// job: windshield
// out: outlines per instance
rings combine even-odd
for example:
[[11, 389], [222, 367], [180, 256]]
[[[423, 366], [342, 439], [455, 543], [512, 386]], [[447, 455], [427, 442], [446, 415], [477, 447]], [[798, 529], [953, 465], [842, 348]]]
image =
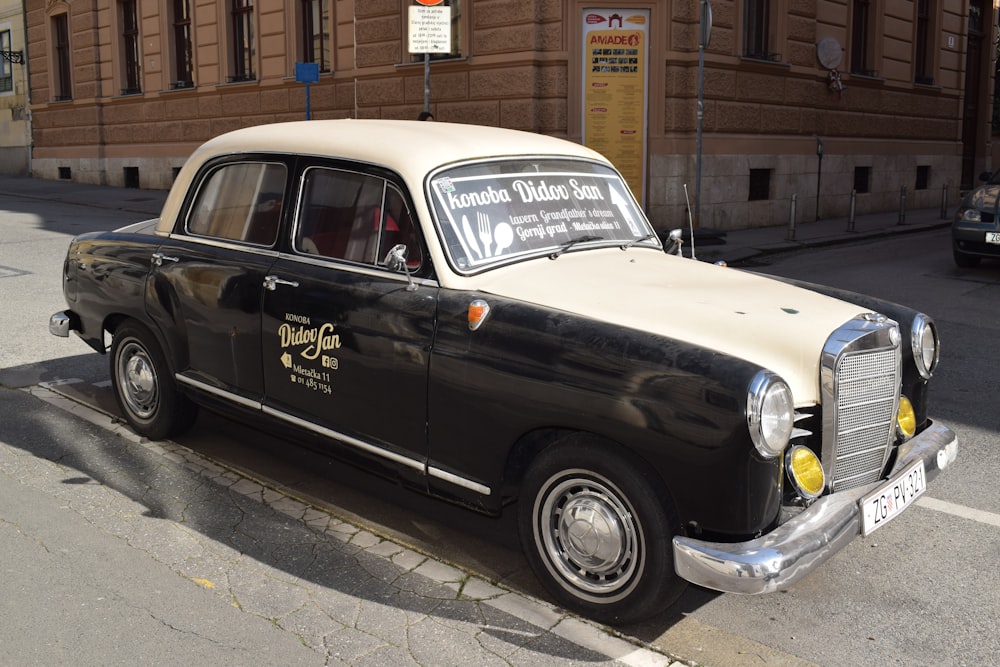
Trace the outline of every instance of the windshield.
[[451, 262], [461, 272], [473, 272], [482, 268], [531, 256], [546, 255], [557, 257], [564, 252], [595, 246], [643, 244], [660, 245], [654, 233], [618, 173], [605, 165], [579, 160], [541, 158], [497, 161], [469, 164], [440, 171], [431, 178], [430, 187], [436, 224]]

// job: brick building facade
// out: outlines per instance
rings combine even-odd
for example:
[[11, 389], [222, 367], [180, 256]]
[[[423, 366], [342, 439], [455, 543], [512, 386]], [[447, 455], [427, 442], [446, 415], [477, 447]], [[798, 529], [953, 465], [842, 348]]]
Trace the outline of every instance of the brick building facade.
[[[787, 223], [792, 195], [796, 195], [800, 221], [846, 214], [853, 189], [859, 213], [894, 209], [905, 186], [910, 207], [937, 207], [944, 187], [953, 202], [975, 173], [992, 166], [990, 135], [993, 7], [982, 0], [711, 0], [711, 40], [700, 50], [701, 1], [689, 0], [585, 2], [581, 0], [445, 0], [450, 7], [450, 52], [435, 54], [429, 64], [429, 107], [438, 120], [503, 126], [562, 136], [593, 145], [586, 131], [591, 106], [586, 75], [599, 59], [585, 38], [598, 15], [632, 18], [649, 45], [640, 59], [643, 70], [642, 179], [632, 185], [658, 227], [686, 221], [684, 187], [698, 185], [700, 226], [729, 229]], [[307, 88], [295, 80], [296, 62], [317, 62], [320, 79], [308, 88], [311, 118], [415, 118], [425, 105], [425, 58], [408, 50], [409, 0], [25, 0], [34, 145], [30, 168], [37, 177], [167, 189], [176, 170], [199, 142], [241, 126], [305, 119]], [[703, 99], [701, 129], [698, 120], [699, 88]], [[616, 101], [624, 114], [636, 104]]]

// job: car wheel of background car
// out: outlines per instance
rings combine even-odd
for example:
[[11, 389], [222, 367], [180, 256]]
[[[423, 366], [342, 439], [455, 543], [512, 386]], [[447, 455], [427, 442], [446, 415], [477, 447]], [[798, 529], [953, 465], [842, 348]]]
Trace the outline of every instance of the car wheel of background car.
[[179, 393], [163, 354], [153, 335], [143, 326], [133, 321], [128, 321], [115, 329], [111, 352], [111, 373], [116, 399], [128, 422], [137, 433], [155, 440], [166, 438], [184, 431], [192, 424], [197, 414], [197, 408], [188, 398]]
[[954, 250], [953, 255], [955, 264], [959, 267], [966, 268], [971, 268], [977, 266], [980, 262], [981, 258], [980, 257], [968, 255]]
[[644, 619], [667, 608], [683, 591], [685, 584], [674, 572], [672, 539], [677, 520], [673, 506], [661, 484], [644, 474], [643, 467], [617, 445], [583, 434], [566, 438], [541, 453], [527, 473], [522, 486], [518, 520], [521, 543], [535, 573], [558, 602], [568, 608], [604, 623], [625, 624]]

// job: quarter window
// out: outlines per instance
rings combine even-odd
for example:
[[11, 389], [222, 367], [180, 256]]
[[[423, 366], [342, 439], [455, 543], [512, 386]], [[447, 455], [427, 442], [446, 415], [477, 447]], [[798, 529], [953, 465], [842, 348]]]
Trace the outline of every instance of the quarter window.
[[287, 170], [283, 164], [242, 162], [224, 166], [210, 173], [200, 188], [188, 222], [188, 231], [192, 234], [226, 240], [245, 242], [260, 245], [272, 245], [276, 238], [280, 221]]

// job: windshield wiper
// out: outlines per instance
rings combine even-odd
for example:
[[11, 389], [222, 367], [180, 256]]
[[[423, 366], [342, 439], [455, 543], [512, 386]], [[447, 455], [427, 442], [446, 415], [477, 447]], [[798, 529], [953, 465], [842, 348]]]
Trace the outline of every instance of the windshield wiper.
[[555, 251], [549, 255], [549, 259], [555, 260], [562, 254], [566, 252], [576, 245], [582, 243], [603, 240], [603, 236], [586, 235], [567, 241], [561, 246], [559, 250]]
[[634, 239], [627, 242], [621, 245], [620, 248], [621, 250], [625, 250], [639, 243], [656, 237], [656, 233], [650, 233], [640, 238]]

